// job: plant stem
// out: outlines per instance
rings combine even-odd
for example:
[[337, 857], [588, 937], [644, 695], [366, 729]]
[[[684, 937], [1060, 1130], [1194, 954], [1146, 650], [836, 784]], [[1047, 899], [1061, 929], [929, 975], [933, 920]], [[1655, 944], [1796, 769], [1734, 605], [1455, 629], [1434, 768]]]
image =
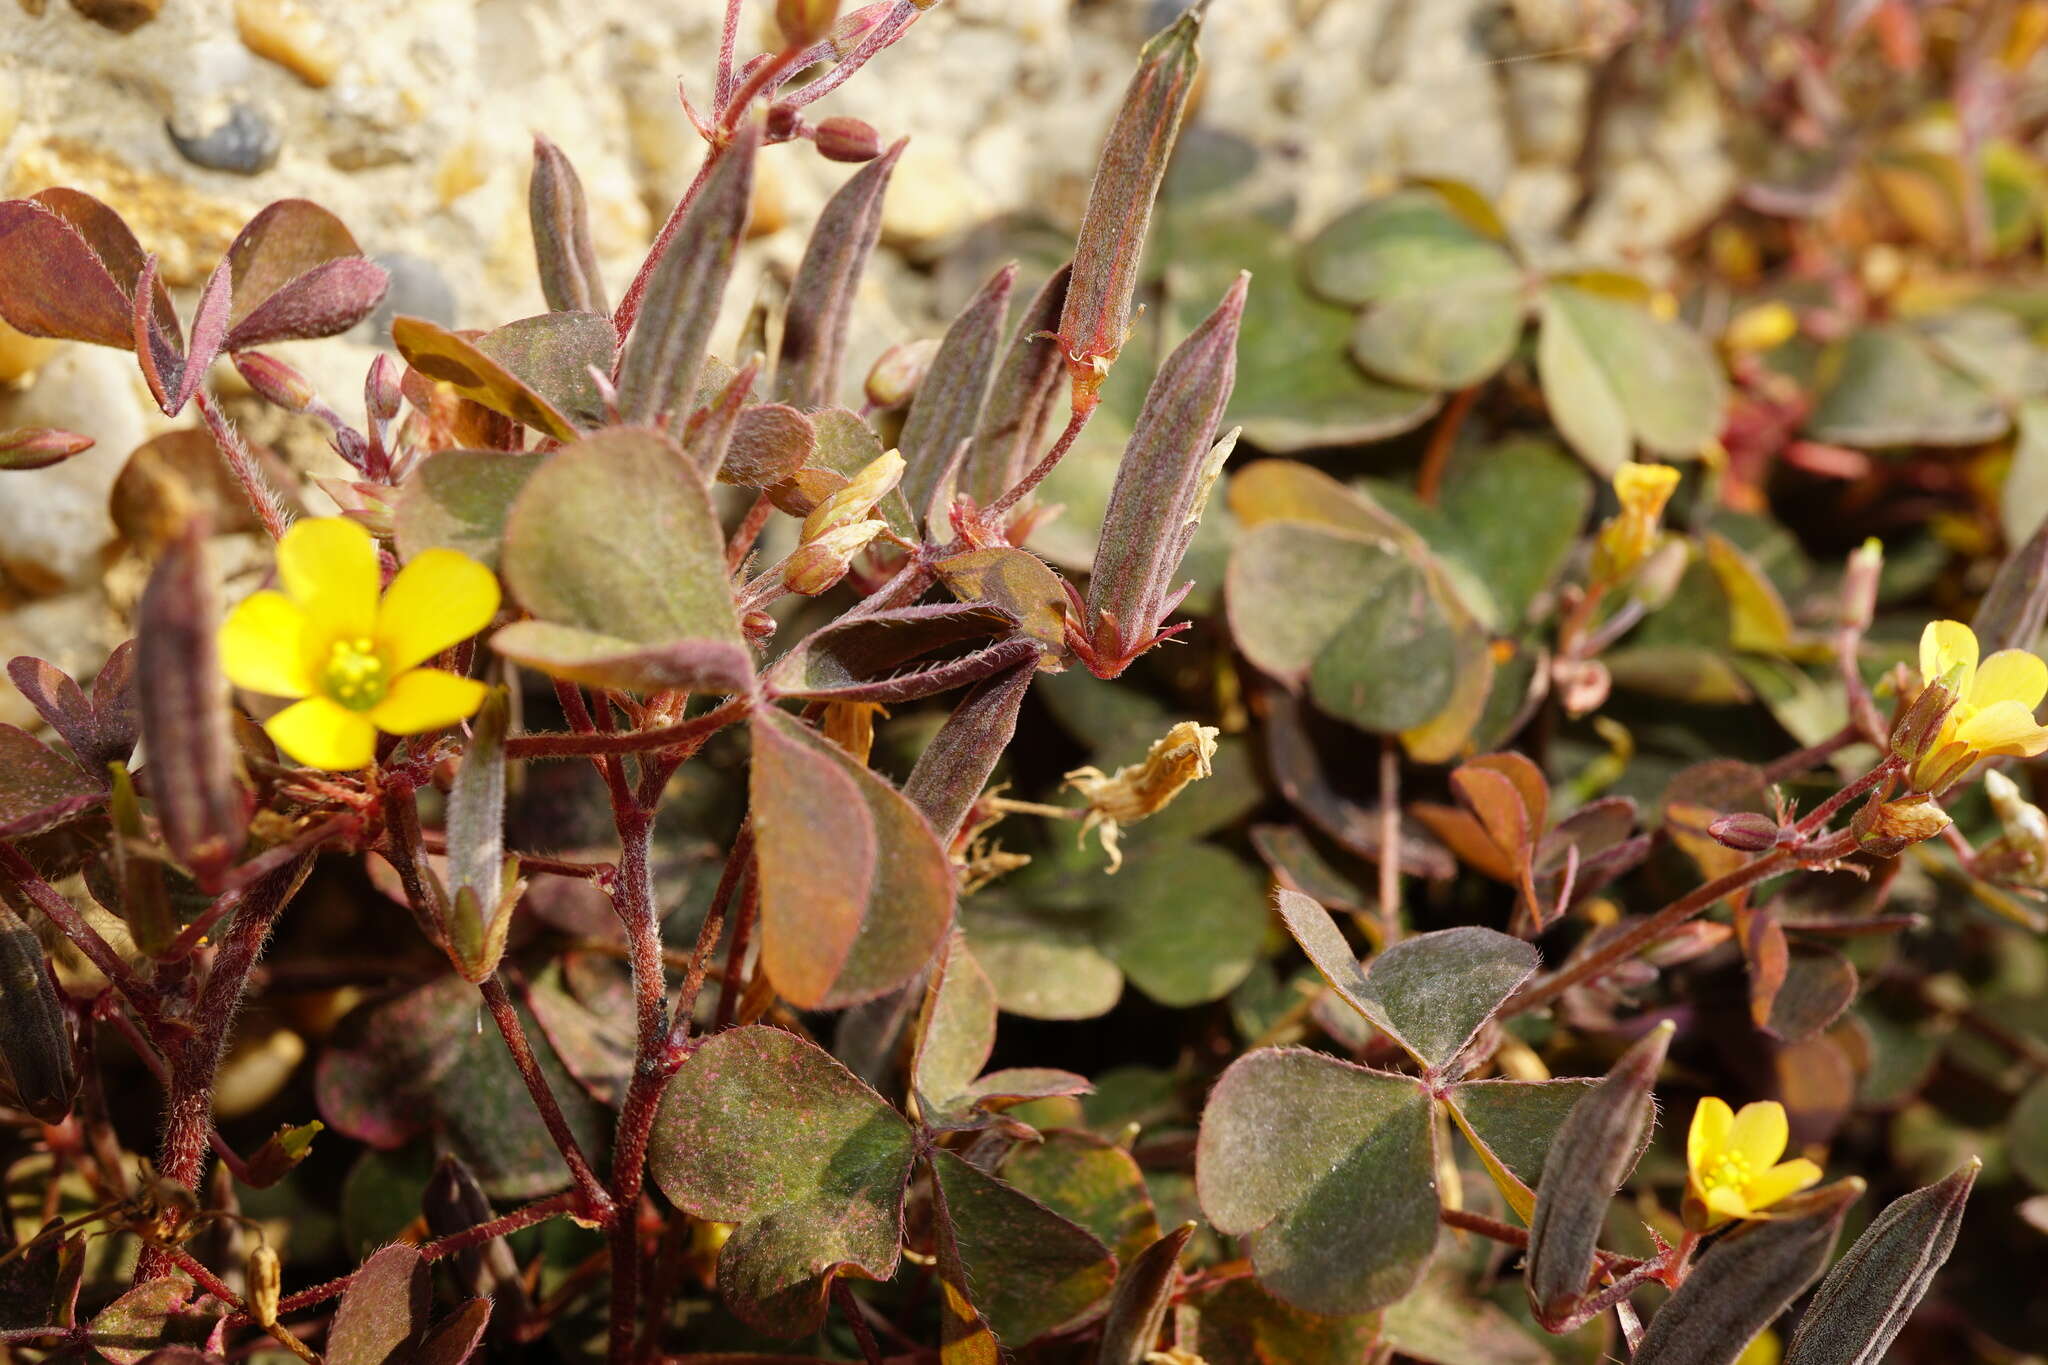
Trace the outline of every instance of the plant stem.
[[1902, 760], [1893, 755], [1888, 755], [1874, 767], [1852, 783], [1833, 794], [1793, 826], [1794, 833], [1807, 836], [1824, 825], [1828, 819], [1850, 802], [1897, 773], [1905, 765]]
[[682, 222], [723, 151], [721, 147], [711, 146], [693, 180], [675, 205], [647, 254], [614, 315], [616, 335], [623, 341], [631, 330], [652, 275], [671, 243]]
[[843, 1277], [834, 1276], [831, 1283], [831, 1291], [834, 1302], [852, 1330], [860, 1347], [866, 1365], [881, 1365], [882, 1358], [879, 1345], [860, 1308]]
[[622, 848], [613, 902], [627, 934], [631, 976], [637, 1003], [638, 1024], [634, 1068], [622, 1106], [614, 1144], [612, 1185], [615, 1202], [609, 1226], [612, 1261], [612, 1287], [609, 1356], [614, 1365], [628, 1365], [633, 1355], [635, 1326], [638, 1320], [640, 1248], [638, 1222], [647, 1146], [666, 1073], [661, 1063], [667, 1041], [666, 988], [659, 920], [653, 901], [650, 870], [652, 815], [629, 803], [615, 805], [614, 813]]
[[576, 1185], [589, 1202], [589, 1215], [600, 1220], [608, 1215], [612, 1203], [609, 1194], [595, 1176], [556, 1099], [545, 1075], [541, 1072], [517, 1012], [499, 974], [477, 984], [527, 1088]]
[[1766, 784], [1774, 784], [1815, 769], [1841, 750], [1866, 739], [1860, 728], [1853, 721], [1834, 734], [1816, 744], [1781, 757], [1763, 768], [1763, 778]]
[[203, 384], [194, 395], [195, 405], [229, 469], [241, 486], [259, 520], [272, 539], [280, 539], [290, 524], [290, 518], [279, 495], [270, 487], [252, 453], [217, 406]]
[[[532, 1203], [499, 1218], [421, 1245], [419, 1249], [422, 1261], [429, 1263], [522, 1229], [575, 1211], [580, 1194], [572, 1189]], [[278, 1310], [280, 1316], [314, 1306], [346, 1292], [355, 1277], [353, 1272], [281, 1299]], [[250, 1325], [252, 1320], [240, 1313], [226, 1321], [229, 1327]]]
[[1438, 502], [1443, 476], [1456, 440], [1479, 393], [1479, 385], [1472, 385], [1454, 393], [1446, 404], [1428, 442], [1417, 478], [1417, 496], [1425, 503], [1433, 506]]
[[1068, 452], [1091, 417], [1096, 405], [1090, 405], [1073, 409], [1068, 423], [1051, 449], [1020, 481], [979, 514], [985, 526], [993, 527], [1006, 512], [1034, 490]]
[[1401, 827], [1399, 797], [1400, 782], [1398, 740], [1390, 735], [1382, 738], [1379, 759], [1379, 826], [1381, 854], [1378, 864], [1378, 895], [1384, 947], [1399, 942], [1401, 885], [1400, 867]]
[[614, 732], [598, 731], [513, 735], [506, 740], [507, 759], [537, 759], [583, 756], [605, 756], [698, 746], [714, 733], [746, 715], [754, 703], [749, 696], [736, 696], [704, 714], [669, 726], [648, 730]]
[[1777, 848], [1717, 879], [1701, 885], [1559, 971], [1543, 979], [1509, 1001], [1500, 1012], [1503, 1017], [1547, 1006], [1574, 986], [1598, 976], [1662, 938], [1668, 932], [1732, 894], [1791, 867], [1795, 861], [1791, 851]]
[[[212, 1129], [212, 1094], [214, 1081], [249, 974], [284, 907], [300, 884], [310, 858], [274, 871], [248, 887], [234, 921], [223, 940], [195, 1008], [190, 1032], [170, 1041], [164, 1055], [170, 1071], [159, 1171], [160, 1176], [196, 1193]], [[136, 1267], [134, 1282], [139, 1284], [166, 1273], [171, 1261], [158, 1247], [145, 1247]], [[176, 1216], [167, 1211], [162, 1231], [175, 1231]]]
[[144, 981], [63, 895], [43, 879], [11, 843], [0, 841], [0, 894], [11, 886], [53, 922], [105, 978], [119, 991], [153, 1037], [162, 1033], [161, 998], [155, 987]]
[[750, 877], [746, 883], [735, 922], [722, 978], [715, 1028], [723, 1029], [732, 1023], [741, 995], [741, 978], [752, 934], [758, 917], [760, 901], [758, 882]]

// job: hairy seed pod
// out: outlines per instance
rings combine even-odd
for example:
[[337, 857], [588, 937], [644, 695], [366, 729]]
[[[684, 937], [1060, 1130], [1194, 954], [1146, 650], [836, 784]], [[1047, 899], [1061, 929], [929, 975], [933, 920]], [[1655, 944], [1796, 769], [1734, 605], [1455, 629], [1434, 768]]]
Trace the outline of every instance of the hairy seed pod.
[[537, 134], [534, 147], [534, 162], [529, 184], [529, 213], [543, 294], [551, 311], [608, 312], [591, 235], [584, 193], [574, 166], [555, 144]]

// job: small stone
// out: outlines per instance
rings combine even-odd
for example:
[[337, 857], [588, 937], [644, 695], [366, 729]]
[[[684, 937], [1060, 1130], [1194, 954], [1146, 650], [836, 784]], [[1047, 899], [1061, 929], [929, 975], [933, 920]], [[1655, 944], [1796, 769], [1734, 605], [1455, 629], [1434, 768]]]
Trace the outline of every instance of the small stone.
[[89, 583], [101, 566], [101, 553], [117, 535], [109, 510], [109, 493], [130, 454], [150, 434], [132, 356], [107, 348], [80, 345], [63, 347], [26, 393], [0, 399], [0, 428], [43, 426], [76, 431], [95, 438], [93, 449], [42, 470], [9, 472], [0, 502], [0, 569], [17, 588], [38, 595], [57, 593]]
[[[130, 33], [154, 19], [162, 6], [163, 0], [71, 0], [74, 9], [86, 18], [118, 33]], [[34, 12], [41, 12], [39, 7]]]
[[251, 105], [236, 101], [216, 126], [189, 136], [182, 133], [175, 121], [166, 120], [166, 130], [179, 152], [189, 163], [208, 169], [243, 175], [256, 175], [269, 168], [276, 162], [282, 142], [276, 127]]
[[4, 320], [0, 320], [0, 384], [17, 381], [33, 373], [57, 352], [60, 342], [51, 339], [30, 336], [13, 329]]
[[285, 67], [313, 88], [324, 88], [331, 83], [341, 67], [341, 53], [330, 31], [310, 9], [296, 0], [236, 0], [235, 13], [237, 32], [245, 46], [257, 55]]
[[393, 252], [375, 255], [371, 258], [389, 272], [390, 283], [383, 301], [362, 327], [380, 344], [388, 339], [392, 320], [398, 316], [419, 317], [446, 327], [455, 326], [457, 303], [454, 291], [438, 267], [428, 260], [406, 253]]

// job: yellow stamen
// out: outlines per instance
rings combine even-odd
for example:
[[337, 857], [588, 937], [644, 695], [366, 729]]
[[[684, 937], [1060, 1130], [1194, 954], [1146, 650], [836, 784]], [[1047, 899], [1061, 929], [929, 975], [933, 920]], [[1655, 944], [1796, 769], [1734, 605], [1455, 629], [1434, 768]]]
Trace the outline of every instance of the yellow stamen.
[[383, 700], [389, 688], [385, 665], [368, 637], [338, 639], [332, 644], [329, 658], [321, 674], [321, 690], [336, 702], [352, 710], [361, 711], [369, 710]]

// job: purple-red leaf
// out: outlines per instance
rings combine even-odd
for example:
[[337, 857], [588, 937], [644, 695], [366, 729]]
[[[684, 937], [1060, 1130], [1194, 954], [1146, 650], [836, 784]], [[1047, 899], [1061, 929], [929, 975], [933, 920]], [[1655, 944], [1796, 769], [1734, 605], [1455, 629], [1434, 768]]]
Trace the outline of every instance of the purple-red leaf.
[[[125, 235], [126, 229], [103, 204], [72, 191], [47, 191], [33, 199], [0, 202], [0, 314], [16, 329], [33, 336], [83, 341], [127, 350], [133, 348], [132, 291], [142, 267], [140, 249], [134, 248], [132, 271], [127, 253], [107, 225], [106, 218]], [[111, 242], [117, 258], [109, 260], [96, 247]], [[98, 230], [92, 234], [80, 229], [81, 220]], [[126, 235], [125, 247], [134, 247], [132, 235]]]
[[266, 206], [245, 225], [226, 253], [233, 279], [233, 304], [229, 321], [231, 332], [240, 328], [245, 319], [290, 282], [337, 258], [361, 256], [360, 247], [335, 214], [305, 199], [285, 199]]
[[361, 257], [345, 256], [316, 265], [275, 289], [271, 295], [236, 321], [223, 342], [228, 350], [240, 350], [284, 340], [314, 339], [336, 335], [354, 326], [373, 311], [388, 290], [389, 274], [382, 266]]

